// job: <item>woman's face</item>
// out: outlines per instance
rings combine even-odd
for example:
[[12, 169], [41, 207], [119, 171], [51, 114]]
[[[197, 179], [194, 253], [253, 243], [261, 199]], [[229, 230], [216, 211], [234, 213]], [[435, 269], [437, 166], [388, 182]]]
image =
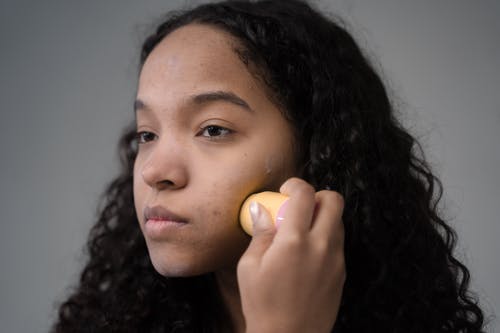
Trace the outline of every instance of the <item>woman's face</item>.
[[141, 71], [135, 105], [139, 148], [134, 167], [134, 198], [137, 215], [154, 267], [164, 276], [188, 276], [234, 268], [250, 240], [239, 226], [238, 219], [240, 205], [249, 194], [264, 190], [277, 190], [286, 179], [295, 174], [294, 140], [291, 125], [287, 122], [278, 108], [270, 100], [263, 84], [251, 73], [235, 52], [238, 42], [225, 32], [206, 25], [187, 25], [174, 31], [161, 41], [148, 57]]

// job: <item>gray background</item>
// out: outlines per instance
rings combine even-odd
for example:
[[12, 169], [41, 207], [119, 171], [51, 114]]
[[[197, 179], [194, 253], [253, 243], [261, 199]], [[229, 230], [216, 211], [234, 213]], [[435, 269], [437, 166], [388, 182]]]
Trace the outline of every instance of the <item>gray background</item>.
[[[44, 1], [0, 0], [0, 142], [1, 148], [0, 199], [0, 332], [46, 332], [55, 317], [55, 307], [76, 280], [83, 261], [82, 250], [88, 230], [94, 219], [98, 197], [107, 182], [116, 174], [117, 158], [115, 146], [122, 128], [131, 118], [140, 42], [162, 13], [181, 4], [197, 2], [167, 1], [66, 1], [48, 0]], [[500, 204], [500, 102], [500, 2], [493, 0], [468, 1], [462, 0], [420, 1], [324, 0], [317, 3], [321, 9], [343, 15], [362, 46], [378, 65], [401, 110], [401, 119], [422, 142], [435, 170], [444, 182], [445, 192], [442, 208], [460, 235], [458, 254], [472, 270], [472, 288], [479, 296], [490, 321], [489, 332], [500, 332], [500, 320], [493, 318], [500, 308], [500, 281], [498, 208]]]

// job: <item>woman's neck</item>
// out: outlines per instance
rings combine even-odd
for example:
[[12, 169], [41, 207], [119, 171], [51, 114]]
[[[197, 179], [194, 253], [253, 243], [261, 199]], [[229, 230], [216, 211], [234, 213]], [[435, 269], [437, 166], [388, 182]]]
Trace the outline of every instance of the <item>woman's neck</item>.
[[220, 292], [221, 298], [227, 310], [230, 317], [233, 330], [233, 332], [241, 333], [245, 333], [245, 322], [241, 306], [241, 302], [237, 279], [236, 268], [216, 272], [215, 274], [217, 285]]

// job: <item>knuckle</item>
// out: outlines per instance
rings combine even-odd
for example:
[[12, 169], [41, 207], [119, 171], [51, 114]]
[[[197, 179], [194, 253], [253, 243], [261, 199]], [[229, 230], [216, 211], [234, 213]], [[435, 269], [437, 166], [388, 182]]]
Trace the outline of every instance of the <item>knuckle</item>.
[[296, 193], [306, 195], [314, 195], [315, 191], [314, 187], [302, 179], [295, 177], [291, 177], [293, 178], [288, 179], [283, 185], [281, 189], [285, 192], [290, 193]]
[[344, 207], [345, 203], [344, 198], [341, 194], [335, 191], [323, 190], [318, 192], [318, 197], [327, 202], [329, 202], [333, 203], [338, 206], [343, 207]]
[[302, 237], [300, 237], [300, 235], [293, 234], [288, 236], [287, 236], [284, 242], [285, 245], [290, 251], [299, 250], [303, 248], [304, 244]]
[[343, 214], [344, 206], [344, 199], [339, 193], [331, 191], [320, 191], [317, 195], [317, 199], [322, 203], [322, 207], [331, 215], [336, 216], [340, 216]]
[[332, 249], [332, 245], [330, 240], [326, 238], [324, 239], [316, 240], [314, 243], [314, 247], [316, 252], [320, 254], [328, 254]]
[[[266, 240], [273, 237], [276, 231], [274, 225], [274, 224], [270, 218], [269, 217], [269, 221], [266, 221], [266, 225], [262, 226], [263, 225], [254, 225], [253, 232], [253, 236], [252, 241], [254, 241], [254, 243], [256, 239], [262, 240]], [[268, 219], [267, 216], [266, 219]]]
[[291, 187], [295, 186], [295, 185], [300, 183], [304, 181], [303, 180], [297, 177], [292, 177], [285, 181], [284, 185]]
[[301, 190], [305, 192], [310, 192], [315, 193], [315, 190], [313, 186], [304, 180], [300, 179], [297, 178], [298, 182], [297, 183], [297, 187]]
[[298, 186], [294, 189], [294, 193], [301, 201], [305, 201], [314, 202], [315, 200], [315, 189], [310, 185], [306, 183], [303, 183], [303, 184], [296, 185]]

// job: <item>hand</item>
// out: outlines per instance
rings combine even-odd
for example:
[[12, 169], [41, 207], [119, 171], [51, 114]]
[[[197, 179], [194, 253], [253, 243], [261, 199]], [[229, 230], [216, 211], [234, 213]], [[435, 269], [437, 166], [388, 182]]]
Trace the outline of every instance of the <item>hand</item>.
[[276, 230], [268, 212], [261, 206], [253, 220], [254, 235], [249, 247], [240, 260], [237, 270], [243, 313], [245, 318], [247, 333], [254, 332], [330, 332], [335, 322], [339, 307], [344, 282], [346, 277], [344, 258], [344, 228], [341, 220], [344, 204], [342, 196], [334, 191], [322, 191], [315, 193], [314, 188], [301, 179], [291, 178], [282, 185], [280, 192], [290, 197], [283, 221]]

